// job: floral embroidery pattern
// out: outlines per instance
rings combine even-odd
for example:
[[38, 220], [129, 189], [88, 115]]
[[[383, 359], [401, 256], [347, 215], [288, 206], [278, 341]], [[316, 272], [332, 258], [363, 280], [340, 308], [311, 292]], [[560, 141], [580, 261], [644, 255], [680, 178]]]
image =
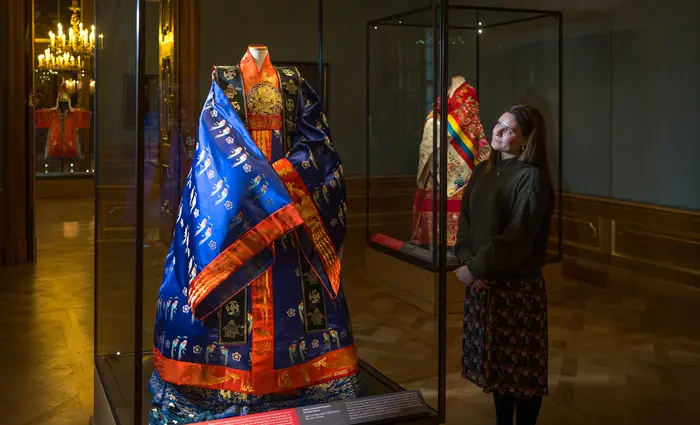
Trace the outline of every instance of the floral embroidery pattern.
[[548, 395], [548, 346], [547, 317], [547, 304], [545, 284], [543, 278], [526, 281], [489, 281], [489, 291], [467, 289], [463, 329], [463, 345], [462, 376], [488, 392], [495, 392], [521, 398]]

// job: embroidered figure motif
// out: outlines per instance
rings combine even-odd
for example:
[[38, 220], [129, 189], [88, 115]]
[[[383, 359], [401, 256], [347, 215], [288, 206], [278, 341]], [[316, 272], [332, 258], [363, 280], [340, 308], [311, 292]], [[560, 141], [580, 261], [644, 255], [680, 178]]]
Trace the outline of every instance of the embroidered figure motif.
[[230, 68], [222, 72], [225, 79], [229, 81], [233, 80], [236, 76], [236, 69], [234, 68]]
[[238, 315], [240, 312], [240, 307], [237, 301], [232, 301], [226, 304], [226, 310], [229, 315]]
[[234, 158], [240, 154], [243, 150], [243, 148], [239, 146], [231, 151], [230, 153], [227, 157], [229, 160]]
[[321, 298], [321, 296], [318, 291], [314, 289], [310, 294], [309, 297], [309, 301], [313, 304], [317, 304], [320, 302]]
[[314, 326], [318, 326], [322, 325], [324, 320], [324, 316], [317, 307], [310, 315], [310, 319], [312, 323]]
[[228, 85], [226, 88], [225, 92], [228, 99], [233, 99], [237, 96], [239, 95], [239, 89], [231, 85]]
[[297, 341], [294, 341], [289, 347], [289, 356], [291, 364], [293, 365], [296, 363], [297, 345]]
[[242, 154], [239, 158], [233, 165], [233, 167], [237, 167], [247, 160], [247, 156], [246, 154]]
[[236, 324], [234, 320], [230, 320], [227, 324], [223, 329], [225, 338], [229, 339], [233, 339], [240, 336], [244, 335], [245, 330], [243, 325]]
[[[299, 90], [298, 86], [296, 85], [295, 81], [290, 79], [286, 82], [282, 83], [283, 86], [286, 91], [291, 95], [297, 95]], [[293, 75], [293, 73], [289, 73], [289, 74], [285, 72], [285, 73], [288, 77]]]
[[251, 115], [282, 115], [282, 97], [280, 93], [276, 88], [269, 84], [261, 83], [251, 88], [247, 96], [246, 103], [248, 111]]

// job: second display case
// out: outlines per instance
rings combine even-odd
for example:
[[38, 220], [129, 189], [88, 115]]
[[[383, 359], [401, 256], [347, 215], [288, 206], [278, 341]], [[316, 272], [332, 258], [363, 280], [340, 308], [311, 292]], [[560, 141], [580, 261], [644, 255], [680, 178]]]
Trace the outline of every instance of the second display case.
[[[500, 115], [512, 105], [527, 104], [536, 107], [543, 115], [547, 132], [546, 142], [551, 176], [557, 193], [561, 195], [561, 85], [562, 73], [561, 38], [562, 24], [560, 12], [533, 10], [472, 7], [451, 3], [447, 10], [444, 35], [438, 29], [439, 8], [427, 7], [372, 20], [367, 25], [367, 111], [366, 224], [368, 245], [367, 262], [372, 281], [380, 288], [391, 291], [425, 312], [437, 315], [440, 309], [438, 272], [443, 268], [448, 271], [456, 269], [458, 262], [454, 253], [462, 195], [476, 165], [488, 159], [493, 128]], [[449, 272], [446, 278], [446, 308], [448, 313], [462, 312], [465, 287]], [[557, 262], [561, 254], [561, 208], [556, 208], [552, 221], [549, 248], [550, 260]], [[444, 266], [439, 255], [445, 250]]]

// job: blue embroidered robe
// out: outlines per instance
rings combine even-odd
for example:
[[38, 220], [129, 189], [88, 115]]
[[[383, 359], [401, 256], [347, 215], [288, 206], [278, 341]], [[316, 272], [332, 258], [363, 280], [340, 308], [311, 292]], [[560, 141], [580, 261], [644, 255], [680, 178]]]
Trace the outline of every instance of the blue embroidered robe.
[[360, 388], [356, 354], [348, 308], [340, 284], [340, 267], [347, 215], [345, 186], [341, 161], [333, 145], [319, 98], [294, 68], [274, 68], [268, 56], [259, 71], [249, 51], [238, 66], [214, 68], [212, 85], [200, 117], [198, 142], [177, 215], [177, 221], [159, 295], [154, 338], [154, 373], [149, 384], [155, 399], [150, 421], [161, 423], [173, 414], [182, 423], [355, 397]]

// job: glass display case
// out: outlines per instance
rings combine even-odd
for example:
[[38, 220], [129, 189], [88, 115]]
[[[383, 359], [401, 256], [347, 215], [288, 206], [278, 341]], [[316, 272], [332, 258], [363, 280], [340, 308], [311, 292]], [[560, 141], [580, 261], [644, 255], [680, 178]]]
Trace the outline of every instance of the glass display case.
[[66, 177], [92, 177], [94, 170], [94, 143], [91, 129], [94, 124], [94, 87], [93, 68], [95, 51], [102, 46], [103, 39], [94, 29], [92, 12], [92, 1], [71, 1], [55, 2], [36, 0], [33, 4], [34, 19], [33, 68], [33, 139], [34, 167], [37, 178]]
[[[462, 194], [475, 166], [489, 156], [492, 129], [500, 115], [514, 104], [528, 104], [536, 107], [544, 116], [549, 169], [559, 200], [561, 196], [561, 93], [562, 69], [560, 12], [549, 11], [476, 7], [450, 2], [447, 15], [447, 33], [443, 57], [437, 53], [432, 9], [428, 7], [373, 20], [368, 23], [367, 68], [367, 152], [366, 175], [367, 186], [366, 223], [368, 245], [376, 252], [368, 252], [371, 262], [381, 258], [389, 262], [376, 265], [375, 270], [385, 272], [384, 280], [401, 281], [391, 277], [393, 271], [403, 267], [407, 274], [427, 270], [426, 279], [440, 269], [439, 253], [441, 246], [446, 245], [448, 271], [457, 267], [457, 260], [453, 253]], [[561, 209], [557, 207], [552, 223], [549, 253], [552, 261], [558, 261], [561, 255]], [[441, 96], [447, 96], [447, 152], [443, 151], [438, 129], [442, 121], [431, 118], [439, 115]], [[421, 290], [404, 289], [408, 298], [418, 297], [431, 304], [433, 313], [437, 304], [434, 285], [427, 285]], [[439, 82], [440, 73], [447, 75], [446, 86], [441, 88]], [[441, 204], [446, 210], [446, 222], [440, 220]], [[439, 175], [446, 175], [445, 188], [439, 184]], [[455, 300], [454, 310], [461, 309], [461, 301]], [[442, 172], [440, 157], [447, 161]]]
[[[95, 146], [95, 404], [94, 425], [217, 423], [320, 423], [357, 424], [374, 422], [436, 425], [444, 420], [444, 321], [416, 313], [412, 305], [368, 282], [365, 271], [366, 247], [361, 224], [364, 178], [359, 172], [364, 166], [342, 131], [360, 122], [364, 112], [349, 105], [362, 97], [346, 81], [363, 73], [361, 68], [344, 66], [359, 59], [343, 52], [349, 38], [323, 34], [323, 22], [344, 25], [361, 35], [370, 16], [349, 20], [345, 5], [309, 1], [281, 17], [259, 15], [260, 6], [272, 10], [285, 4], [274, 0], [259, 1], [254, 8], [227, 1], [165, 0], [119, 0], [95, 5], [95, 23], [105, 42], [95, 55], [93, 131]], [[436, 32], [443, 28], [436, 16], [431, 22]], [[299, 27], [298, 21], [317, 23]]]

